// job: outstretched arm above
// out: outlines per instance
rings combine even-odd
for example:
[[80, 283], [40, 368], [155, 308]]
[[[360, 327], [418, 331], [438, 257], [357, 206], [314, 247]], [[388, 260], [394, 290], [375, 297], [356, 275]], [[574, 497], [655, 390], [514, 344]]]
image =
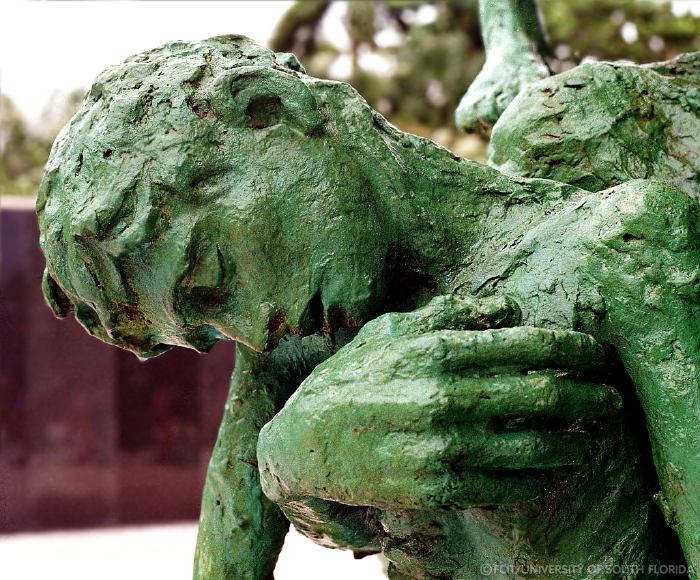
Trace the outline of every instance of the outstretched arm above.
[[548, 45], [536, 0], [480, 0], [479, 6], [481, 31], [486, 51], [486, 61], [481, 71], [460, 102], [456, 114], [456, 123], [459, 128], [470, 131], [492, 127], [507, 106], [526, 85], [546, 77], [550, 74], [544, 58], [548, 51]]

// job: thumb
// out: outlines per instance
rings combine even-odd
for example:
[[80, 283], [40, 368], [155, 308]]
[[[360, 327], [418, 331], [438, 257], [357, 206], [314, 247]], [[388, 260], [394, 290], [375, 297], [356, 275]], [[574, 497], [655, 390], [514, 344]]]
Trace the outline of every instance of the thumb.
[[363, 328], [360, 334], [395, 336], [404, 336], [440, 330], [462, 330], [469, 331], [508, 327], [520, 325], [521, 313], [519, 306], [512, 298], [505, 296], [496, 296], [485, 298], [477, 298], [450, 294], [435, 297], [426, 306], [407, 313], [388, 313], [371, 322]]

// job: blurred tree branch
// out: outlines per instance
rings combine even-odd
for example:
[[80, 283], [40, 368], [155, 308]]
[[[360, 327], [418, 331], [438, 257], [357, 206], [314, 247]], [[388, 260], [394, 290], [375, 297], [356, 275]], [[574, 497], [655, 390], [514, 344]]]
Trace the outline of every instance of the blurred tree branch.
[[[474, 143], [474, 137], [462, 137], [452, 129], [454, 112], [461, 96], [479, 71], [484, 58], [478, 23], [478, 0], [392, 0], [345, 3], [345, 16], [342, 24], [349, 40], [346, 47], [334, 39], [323, 37], [323, 19], [328, 13], [331, 2], [300, 0], [283, 16], [271, 44], [273, 49], [295, 52], [310, 73], [315, 76], [348, 81], [376, 108], [403, 129], [429, 136], [456, 150], [458, 154], [479, 158], [484, 154], [484, 144]], [[672, 11], [670, 2], [656, 2], [649, 0], [541, 0], [546, 26], [550, 34], [553, 53], [549, 64], [556, 73], [577, 65], [585, 57], [610, 60], [623, 59], [645, 62], [664, 60], [683, 52], [700, 50], [700, 20], [692, 15], [676, 16]]]

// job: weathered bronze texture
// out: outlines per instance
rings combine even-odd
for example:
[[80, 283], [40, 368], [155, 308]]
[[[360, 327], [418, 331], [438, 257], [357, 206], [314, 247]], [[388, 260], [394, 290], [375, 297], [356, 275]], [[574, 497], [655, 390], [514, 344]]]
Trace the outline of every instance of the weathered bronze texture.
[[[231, 391], [205, 485], [194, 577], [209, 580], [270, 578], [289, 520], [320, 544], [389, 556], [393, 578], [473, 578], [514, 565], [549, 566], [543, 577], [620, 577], [615, 566], [652, 579], [661, 565], [687, 565], [694, 579], [700, 566], [700, 228], [698, 144], [700, 54], [650, 66], [595, 63], [539, 81], [534, 73], [512, 90], [513, 101], [492, 103], [492, 90], [477, 100], [494, 121], [491, 167], [458, 158], [441, 146], [395, 129], [346, 84], [309, 78], [293, 56], [268, 51], [239, 36], [166, 45], [133, 57], [99, 75], [82, 108], [54, 144], [37, 204], [47, 266], [43, 291], [57, 316], [73, 313], [90, 334], [149, 358], [175, 344], [205, 351], [222, 338], [239, 342]], [[541, 33], [532, 2], [492, 2], [503, 21], [486, 35], [513, 37], [514, 5], [526, 15], [531, 38]]]

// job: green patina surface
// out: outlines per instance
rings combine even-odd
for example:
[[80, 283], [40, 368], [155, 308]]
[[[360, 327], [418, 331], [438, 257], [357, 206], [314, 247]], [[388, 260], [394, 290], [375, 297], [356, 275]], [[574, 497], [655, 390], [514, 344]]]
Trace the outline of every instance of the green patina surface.
[[479, 18], [486, 55], [486, 63], [460, 102], [455, 115], [456, 124], [460, 128], [471, 131], [489, 130], [522, 88], [551, 74], [545, 60], [549, 50], [536, 0], [481, 0], [479, 4]]
[[528, 86], [494, 126], [488, 162], [502, 171], [524, 176], [554, 179], [596, 191], [633, 179], [653, 177], [664, 181], [695, 197], [700, 197], [700, 149], [697, 144], [700, 133], [700, 53], [691, 53], [668, 62], [639, 66], [626, 63], [589, 63]]
[[[149, 358], [176, 344], [205, 351], [222, 338], [239, 341], [231, 392], [205, 484], [194, 576], [202, 580], [270, 579], [289, 521], [320, 544], [389, 556], [393, 578], [475, 578], [491, 565], [494, 577], [513, 577], [506, 566], [542, 566], [540, 577], [657, 577], [660, 564], [688, 564], [695, 579], [700, 563], [700, 209], [698, 201], [698, 110], [694, 99], [700, 64], [696, 55], [648, 67], [598, 63], [531, 84], [506, 108], [494, 130], [490, 167], [457, 158], [433, 142], [400, 132], [385, 121], [348, 85], [308, 77], [292, 55], [273, 54], [240, 36], [168, 45], [133, 57], [99, 75], [82, 108], [53, 145], [37, 206], [47, 267], [43, 292], [57, 316], [73, 313], [90, 334]], [[503, 3], [506, 35], [514, 6], [532, 19], [534, 3]]]

